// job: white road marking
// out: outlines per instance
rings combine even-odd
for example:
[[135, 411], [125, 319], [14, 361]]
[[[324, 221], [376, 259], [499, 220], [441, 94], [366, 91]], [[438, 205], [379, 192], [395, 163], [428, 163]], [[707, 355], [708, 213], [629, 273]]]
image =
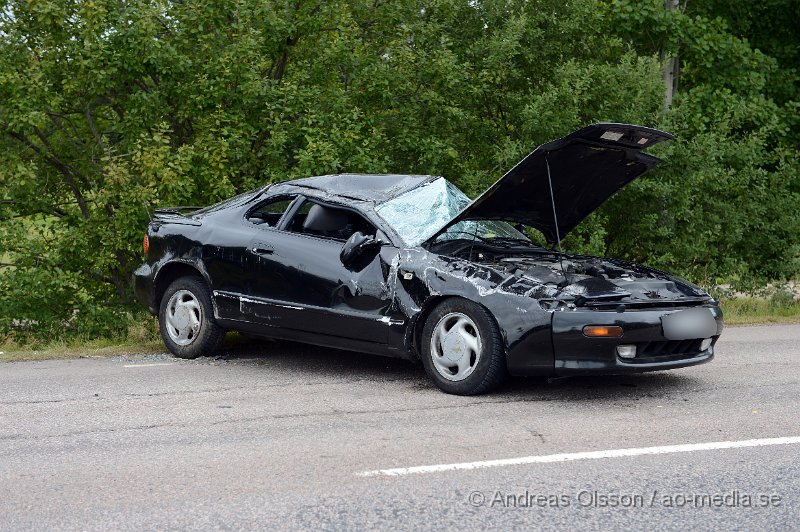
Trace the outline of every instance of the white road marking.
[[145, 367], [166, 366], [170, 366], [175, 364], [173, 363], [151, 363], [147, 364], [134, 364], [124, 365], [125, 368], [136, 368]]
[[728, 449], [782, 445], [800, 444], [800, 436], [788, 437], [715, 442], [621, 449], [556, 454], [481, 461], [386, 469], [360, 472], [355, 475], [364, 477], [383, 476], [399, 476], [459, 470], [470, 470], [504, 466], [562, 462], [580, 460], [589, 460], [624, 457]]

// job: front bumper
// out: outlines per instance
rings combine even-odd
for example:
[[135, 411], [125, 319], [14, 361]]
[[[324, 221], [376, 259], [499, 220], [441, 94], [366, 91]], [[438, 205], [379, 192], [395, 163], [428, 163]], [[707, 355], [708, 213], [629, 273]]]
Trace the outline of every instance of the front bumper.
[[[714, 355], [714, 347], [723, 327], [722, 313], [718, 306], [700, 307], [708, 309], [716, 323], [716, 333], [710, 336], [712, 343], [706, 350], [700, 350], [701, 338], [694, 338], [690, 335], [684, 338], [666, 338], [661, 320], [665, 316], [685, 309], [630, 310], [625, 312], [588, 310], [554, 312], [552, 324], [554, 359], [554, 371], [556, 375], [579, 375], [599, 373], [612, 374], [636, 373], [692, 366], [710, 361]], [[587, 325], [605, 325], [622, 327], [624, 336], [617, 338], [594, 338], [585, 336], [582, 328]], [[637, 356], [632, 359], [622, 359], [617, 353], [618, 345], [637, 345]]]

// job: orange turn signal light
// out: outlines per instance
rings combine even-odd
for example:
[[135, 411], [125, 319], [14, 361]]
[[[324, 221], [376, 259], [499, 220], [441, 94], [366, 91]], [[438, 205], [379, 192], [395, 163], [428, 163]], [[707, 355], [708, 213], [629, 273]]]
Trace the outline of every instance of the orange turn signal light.
[[622, 327], [616, 326], [589, 325], [584, 327], [583, 328], [583, 334], [588, 337], [610, 337], [615, 338], [624, 336]]
[[143, 240], [143, 249], [146, 255], [149, 251], [150, 244], [149, 242], [149, 238], [147, 234], [145, 234]]

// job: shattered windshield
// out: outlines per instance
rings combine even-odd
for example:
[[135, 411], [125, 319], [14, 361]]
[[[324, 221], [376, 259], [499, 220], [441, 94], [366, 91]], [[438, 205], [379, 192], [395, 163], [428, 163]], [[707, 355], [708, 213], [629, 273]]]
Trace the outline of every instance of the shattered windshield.
[[[376, 211], [403, 239], [410, 246], [418, 246], [430, 238], [468, 205], [471, 201], [462, 191], [444, 178], [439, 178], [377, 206]], [[470, 239], [508, 238], [526, 240], [528, 239], [506, 222], [485, 220], [459, 222], [437, 237], [437, 241], [460, 238]]]

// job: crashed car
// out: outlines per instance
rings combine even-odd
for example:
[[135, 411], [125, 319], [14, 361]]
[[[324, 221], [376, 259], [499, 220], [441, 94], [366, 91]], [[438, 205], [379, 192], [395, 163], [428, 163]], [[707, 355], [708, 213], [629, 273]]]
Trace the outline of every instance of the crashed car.
[[[724, 324], [718, 302], [697, 286], [658, 270], [618, 260], [561, 253], [559, 240], [616, 192], [661, 162], [641, 150], [673, 137], [656, 129], [624, 124], [595, 124], [537, 148], [474, 201], [443, 177], [423, 175], [326, 175], [273, 184], [209, 207], [156, 210], [145, 237], [146, 262], [135, 272], [135, 294], [159, 320], [164, 343], [173, 354], [186, 359], [213, 353], [227, 330], [420, 361], [433, 382], [444, 392], [467, 395], [483, 393], [499, 385], [507, 375], [542, 376], [631, 373], [685, 367], [710, 361]], [[551, 247], [536, 245], [527, 235], [529, 229], [540, 231]]]

